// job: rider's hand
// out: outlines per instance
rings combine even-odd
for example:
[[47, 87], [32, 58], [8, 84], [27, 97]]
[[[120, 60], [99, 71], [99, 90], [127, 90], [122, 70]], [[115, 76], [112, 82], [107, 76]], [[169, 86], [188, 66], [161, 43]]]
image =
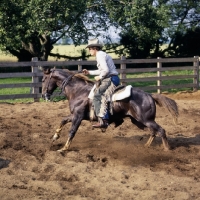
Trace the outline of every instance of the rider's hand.
[[84, 75], [88, 75], [89, 73], [90, 72], [86, 69], [83, 69], [82, 72]]
[[98, 81], [101, 79], [99, 76], [95, 76], [94, 78], [97, 82]]

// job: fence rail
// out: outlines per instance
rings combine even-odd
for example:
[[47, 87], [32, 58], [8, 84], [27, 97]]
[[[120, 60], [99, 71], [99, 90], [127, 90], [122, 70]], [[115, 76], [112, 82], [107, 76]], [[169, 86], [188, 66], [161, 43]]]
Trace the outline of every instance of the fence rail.
[[[193, 90], [199, 90], [199, 57], [197, 56], [187, 58], [168, 58], [146, 59], [126, 59], [124, 56], [120, 59], [114, 61], [115, 64], [119, 64], [121, 68], [117, 69], [120, 74], [121, 83], [125, 85], [131, 82], [133, 83], [137, 82], [156, 81], [157, 85], [153, 86], [149, 86], [139, 87], [141, 89], [148, 91], [153, 90], [157, 90], [158, 94], [162, 92], [162, 90], [182, 88], [193, 88]], [[78, 71], [82, 69], [82, 66], [92, 65], [96, 65], [96, 61], [42, 61], [38, 61], [37, 58], [33, 58], [31, 62], [0, 62], [0, 68], [3, 67], [31, 67], [31, 72], [0, 73], [0, 78], [28, 77], [32, 77], [32, 83], [27, 83], [5, 84], [0, 84], [0, 89], [7, 88], [15, 88], [28, 87], [32, 88], [31, 93], [29, 94], [18, 94], [4, 95], [0, 95], [0, 100], [11, 99], [28, 98], [32, 98], [36, 101], [39, 101], [40, 95], [39, 88], [41, 87], [41, 83], [40, 78], [44, 75], [39, 68], [47, 66], [49, 67], [60, 66], [77, 66], [77, 69], [73, 71]], [[190, 75], [179, 75], [163, 76], [161, 72], [168, 71], [173, 71], [176, 70], [192, 70], [194, 74]], [[162, 85], [162, 81], [167, 80], [176, 80], [179, 79], [193, 79], [193, 83], [178, 84], [172, 85]], [[136, 73], [148, 73], [150, 72], [157, 72], [157, 75], [153, 77], [145, 77], [131, 78], [127, 78], [127, 74]], [[132, 64], [149, 64], [154, 62], [158, 67], [150, 68], [127, 68], [127, 65]], [[163, 67], [163, 63], [187, 63], [187, 66], [183, 66]]]

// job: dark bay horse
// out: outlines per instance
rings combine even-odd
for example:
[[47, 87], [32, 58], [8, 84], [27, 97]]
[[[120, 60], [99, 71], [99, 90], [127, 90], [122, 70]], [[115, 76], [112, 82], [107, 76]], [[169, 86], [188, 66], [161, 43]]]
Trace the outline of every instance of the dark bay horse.
[[[60, 136], [60, 133], [63, 127], [66, 123], [71, 122], [71, 127], [69, 133], [68, 139], [66, 143], [63, 148], [57, 151], [63, 152], [62, 151], [68, 150], [75, 135], [80, 125], [82, 120], [97, 120], [94, 115], [90, 114], [91, 100], [87, 98], [89, 94], [95, 83], [82, 74], [78, 73], [74, 73], [67, 70], [49, 69], [44, 72], [42, 83], [42, 95], [45, 99], [49, 99], [52, 94], [57, 87], [61, 88], [62, 92], [64, 92], [68, 100], [70, 112], [71, 114], [64, 118], [61, 122], [59, 127], [53, 137], [53, 141], [57, 140]], [[156, 135], [161, 136], [165, 151], [170, 149], [164, 129], [159, 125], [155, 122], [156, 112], [156, 104], [167, 109], [176, 123], [178, 116], [178, 108], [176, 102], [173, 100], [160, 94], [150, 94], [138, 89], [131, 88], [131, 93], [130, 97], [117, 101], [112, 102], [113, 113], [110, 117], [110, 123], [115, 123], [115, 127], [123, 123], [123, 118], [128, 117], [130, 118], [132, 123], [141, 129], [143, 129], [146, 127], [150, 129], [151, 133], [150, 137], [145, 146], [150, 146]]]

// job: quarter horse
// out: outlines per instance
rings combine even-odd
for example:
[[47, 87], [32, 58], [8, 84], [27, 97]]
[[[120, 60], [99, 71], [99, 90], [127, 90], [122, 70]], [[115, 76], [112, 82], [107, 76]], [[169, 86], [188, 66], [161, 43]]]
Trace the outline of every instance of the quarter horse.
[[[60, 133], [63, 127], [66, 123], [71, 122], [71, 127], [69, 131], [68, 139], [64, 147], [57, 151], [62, 152], [68, 150], [75, 135], [80, 125], [82, 120], [97, 120], [96, 116], [91, 114], [91, 107], [92, 103], [88, 96], [95, 83], [87, 78], [88, 77], [80, 73], [75, 73], [68, 70], [54, 69], [48, 69], [43, 71], [42, 90], [42, 95], [46, 100], [50, 100], [50, 97], [53, 93], [56, 88], [60, 87], [65, 94], [68, 100], [70, 112], [71, 114], [67, 116], [62, 120], [58, 129], [56, 129], [56, 132], [53, 136], [53, 142], [60, 137]], [[131, 90], [130, 96], [124, 99], [117, 101], [112, 102], [112, 114], [109, 123], [114, 123], [115, 127], [121, 125], [125, 117], [129, 117], [132, 123], [141, 129], [144, 129], [146, 126], [151, 132], [150, 137], [146, 144], [149, 147], [156, 135], [160, 136], [165, 150], [170, 150], [165, 131], [160, 125], [155, 122], [156, 112], [156, 105], [166, 108], [169, 112], [176, 123], [178, 116], [178, 107], [175, 101], [163, 95], [159, 94], [153, 94], [147, 93], [143, 91], [132, 87]]]

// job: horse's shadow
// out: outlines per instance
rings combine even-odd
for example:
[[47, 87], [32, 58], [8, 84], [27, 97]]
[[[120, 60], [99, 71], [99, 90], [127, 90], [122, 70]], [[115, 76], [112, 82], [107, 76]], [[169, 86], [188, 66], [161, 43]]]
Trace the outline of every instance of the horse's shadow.
[[191, 145], [195, 145], [196, 146], [200, 145], [200, 134], [198, 134], [193, 137], [186, 137], [182, 135], [179, 136], [174, 138], [169, 138], [168, 140], [173, 150], [174, 149], [175, 149], [179, 147], [185, 147], [187, 148], [191, 146]]
[[[168, 141], [170, 145], [172, 150], [174, 150], [180, 147], [184, 147], [189, 148], [191, 145], [200, 146], [200, 134], [198, 134], [193, 137], [187, 137], [183, 135], [180, 135], [176, 137], [172, 138], [168, 137]], [[134, 141], [143, 145], [146, 143], [149, 137], [149, 136], [145, 134], [143, 135], [137, 135], [129, 137], [124, 137], [116, 136], [112, 138], [115, 139], [115, 140], [126, 143], [132, 141], [130, 142], [134, 142]], [[60, 149], [65, 144], [63, 143], [57, 143], [59, 144], [55, 144], [50, 147], [50, 151], [56, 151]], [[152, 146], [156, 146], [158, 144], [162, 144], [161, 138], [160, 137], [156, 137], [152, 143]], [[81, 150], [75, 147], [74, 147], [69, 150], [70, 151], [77, 151]], [[0, 165], [0, 170], [1, 168], [1, 164]], [[1, 163], [1, 159], [0, 162]]]
[[[170, 145], [172, 150], [174, 150], [180, 147], [184, 147], [189, 148], [191, 145], [200, 146], [200, 134], [198, 134], [193, 137], [188, 137], [183, 135], [179, 135], [176, 137], [172, 138], [171, 139], [169, 135], [168, 137], [168, 141]], [[144, 145], [147, 141], [149, 137], [147, 134], [143, 134], [145, 135], [139, 135], [128, 137], [118, 137], [120, 136], [113, 137], [119, 141], [123, 142], [127, 142], [129, 140], [136, 141], [136, 142], [141, 144]], [[156, 137], [152, 143], [152, 146], [156, 146], [158, 144], [162, 144], [162, 141], [160, 137]]]
[[0, 170], [3, 168], [7, 168], [8, 167], [10, 162], [12, 161], [8, 160], [7, 160], [0, 158]]

